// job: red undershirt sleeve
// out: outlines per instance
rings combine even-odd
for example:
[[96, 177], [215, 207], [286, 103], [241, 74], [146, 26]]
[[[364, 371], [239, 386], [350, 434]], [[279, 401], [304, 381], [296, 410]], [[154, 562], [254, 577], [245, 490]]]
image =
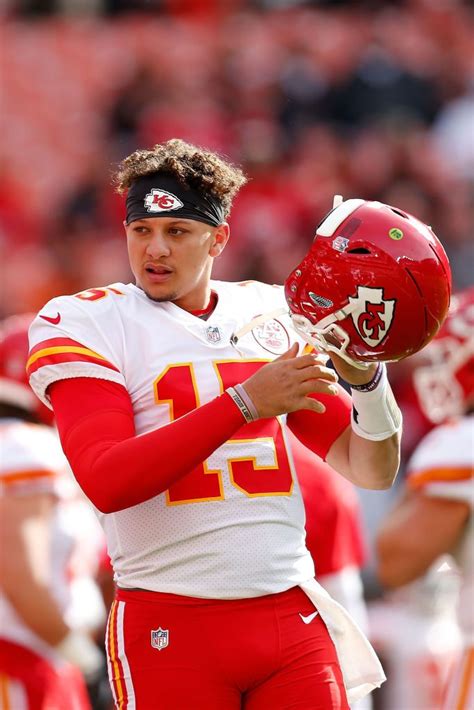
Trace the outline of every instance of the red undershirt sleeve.
[[305, 446], [325, 460], [332, 445], [350, 424], [352, 401], [350, 395], [338, 384], [339, 396], [321, 394], [309, 395], [326, 405], [326, 412], [322, 415], [306, 409], [293, 412], [287, 415], [287, 424], [290, 429]]
[[243, 416], [229, 395], [225, 393], [174, 421], [146, 434], [136, 436], [131, 399], [122, 385], [94, 378], [74, 378], [55, 382], [48, 388], [62, 445], [77, 481], [88, 498], [102, 513], [111, 513], [131, 507], [150, 499], [168, 489], [170, 485], [188, 473], [221, 445], [245, 423]]

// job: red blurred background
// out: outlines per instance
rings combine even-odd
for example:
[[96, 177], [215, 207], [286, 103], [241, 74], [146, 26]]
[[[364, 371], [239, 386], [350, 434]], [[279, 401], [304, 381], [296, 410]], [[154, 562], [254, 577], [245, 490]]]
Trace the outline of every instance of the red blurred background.
[[404, 2], [337, 2], [177, 0], [9, 0], [4, 8], [1, 25], [0, 212], [0, 243], [3, 265], [0, 316], [39, 309], [49, 297], [130, 278], [122, 232], [123, 205], [110, 186], [110, 174], [117, 162], [131, 151], [176, 136], [217, 150], [242, 166], [252, 179], [237, 200], [231, 217], [232, 241], [216, 264], [215, 276], [233, 280], [250, 277], [280, 283], [310, 245], [316, 223], [331, 206], [333, 193], [391, 202], [431, 224], [450, 255], [456, 288], [467, 286], [473, 278], [474, 95], [472, 6], [459, 0], [408, 0]]

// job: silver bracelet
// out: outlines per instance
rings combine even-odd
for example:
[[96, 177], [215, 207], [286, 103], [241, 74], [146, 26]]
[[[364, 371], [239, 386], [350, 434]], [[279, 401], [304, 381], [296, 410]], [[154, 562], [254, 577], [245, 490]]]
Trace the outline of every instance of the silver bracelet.
[[241, 412], [247, 424], [254, 421], [254, 418], [251, 412], [246, 403], [239, 394], [234, 387], [228, 387], [225, 391], [229, 394], [232, 399]]
[[241, 398], [245, 403], [253, 418], [255, 420], [259, 419], [259, 415], [257, 410], [251, 398], [248, 394], [245, 388], [242, 384], [235, 384], [234, 389]]

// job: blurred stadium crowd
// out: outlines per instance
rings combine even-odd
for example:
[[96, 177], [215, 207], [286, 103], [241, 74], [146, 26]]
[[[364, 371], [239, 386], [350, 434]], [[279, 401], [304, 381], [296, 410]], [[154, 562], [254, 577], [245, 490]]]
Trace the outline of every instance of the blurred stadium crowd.
[[[176, 137], [216, 150], [238, 163], [252, 179], [236, 200], [230, 220], [233, 235], [223, 255], [216, 261], [214, 277], [234, 280], [253, 278], [280, 284], [307, 251], [317, 223], [331, 207], [333, 195], [377, 199], [400, 207], [431, 225], [449, 253], [456, 290], [474, 284], [474, 95], [473, 6], [461, 0], [412, 0], [388, 2], [300, 2], [293, 0], [8, 0], [0, 11], [1, 110], [0, 115], [0, 254], [4, 266], [0, 283], [0, 318], [38, 310], [50, 297], [131, 278], [122, 232], [123, 206], [110, 184], [110, 175], [117, 162], [131, 151]], [[416, 404], [409, 375], [410, 363], [395, 365], [391, 378], [405, 416], [404, 461], [429, 427]], [[379, 491], [362, 496], [365, 522], [373, 532], [387, 507]], [[375, 707], [394, 709], [388, 700], [375, 697]], [[426, 602], [434, 593], [427, 582], [419, 608]], [[376, 633], [391, 628], [385, 611]], [[110, 698], [92, 703], [98, 709], [107, 708]], [[110, 571], [105, 564], [104, 578], [110, 586]], [[453, 600], [448, 581], [447, 605]], [[370, 574], [364, 591], [371, 593]], [[391, 614], [393, 628], [399, 618]]]
[[381, 200], [399, 206], [431, 224], [449, 252], [457, 288], [472, 282], [473, 247], [474, 113], [472, 46], [473, 10], [460, 0], [368, 3], [332, 2], [327, 3], [164, 0], [160, 2], [9, 1], [1, 25], [2, 79], [0, 217], [0, 242], [3, 260], [11, 267], [3, 277], [1, 315], [37, 309], [52, 296], [129, 278], [126, 253], [116, 241], [122, 239], [121, 202], [109, 185], [110, 168], [129, 151], [176, 136], [217, 150], [243, 166], [252, 179], [236, 203], [231, 219], [232, 240], [216, 267], [216, 276], [229, 279], [254, 278], [280, 283], [309, 246], [317, 222], [331, 206], [333, 193]]

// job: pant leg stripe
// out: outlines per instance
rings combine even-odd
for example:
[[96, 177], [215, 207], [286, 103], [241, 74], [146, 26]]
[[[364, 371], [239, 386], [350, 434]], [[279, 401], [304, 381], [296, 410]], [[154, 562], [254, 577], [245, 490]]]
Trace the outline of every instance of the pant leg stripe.
[[9, 680], [7, 676], [3, 674], [0, 674], [0, 710], [11, 710], [9, 688]]
[[112, 604], [109, 618], [107, 638], [107, 654], [109, 662], [109, 676], [111, 683], [116, 706], [120, 710], [126, 710], [126, 705], [124, 705], [124, 694], [121, 679], [121, 670], [116, 651], [116, 621], [117, 603], [115, 600]]
[[114, 686], [113, 679], [113, 668], [110, 653], [110, 632], [111, 620], [114, 603], [113, 601], [109, 611], [107, 621], [105, 639], [105, 645], [106, 651], [109, 682], [112, 692], [115, 706], [117, 703], [117, 699], [116, 690]]
[[467, 710], [468, 707], [467, 702], [470, 692], [472, 692], [472, 688], [474, 677], [474, 649], [470, 649], [465, 654], [458, 699], [456, 705], [456, 710]]
[[136, 704], [134, 688], [129, 665], [125, 650], [124, 631], [124, 624], [125, 602], [122, 601], [118, 602], [117, 619], [117, 644], [118, 658], [122, 666], [123, 672], [123, 677], [126, 689], [127, 699], [127, 710], [135, 710]]

